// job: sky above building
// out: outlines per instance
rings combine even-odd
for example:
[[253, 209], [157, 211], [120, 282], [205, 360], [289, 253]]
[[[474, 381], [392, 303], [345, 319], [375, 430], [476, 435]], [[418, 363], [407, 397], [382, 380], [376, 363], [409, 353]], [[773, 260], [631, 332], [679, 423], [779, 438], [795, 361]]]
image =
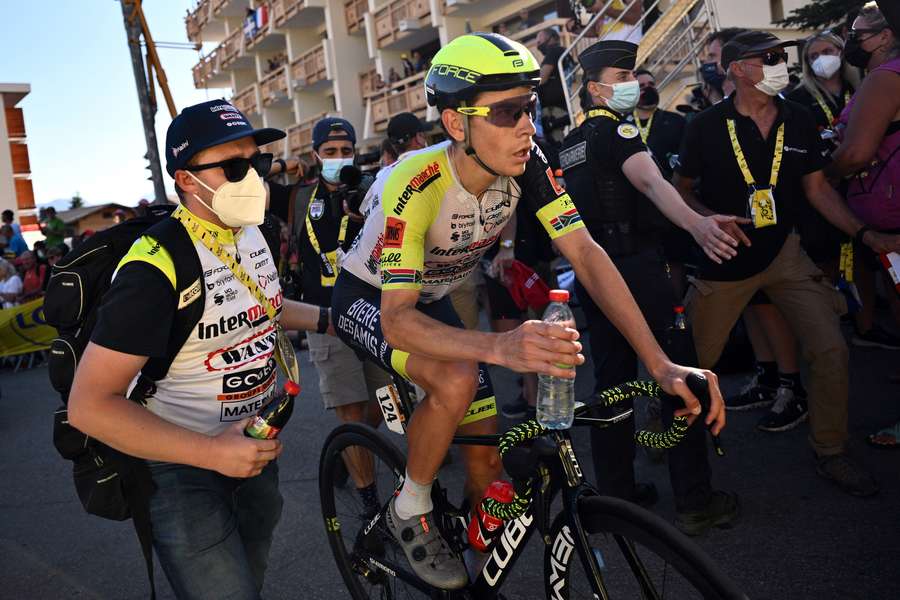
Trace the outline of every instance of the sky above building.
[[[19, 105], [24, 111], [35, 198], [38, 205], [79, 194], [88, 203], [116, 202], [134, 206], [142, 198], [152, 198], [153, 191], [145, 161], [146, 144], [120, 3], [115, 0], [79, 0], [48, 3], [0, 1], [8, 18], [0, 26], [0, 82], [31, 84], [31, 92]], [[195, 50], [160, 49], [159, 53], [177, 109], [205, 100], [231, 95], [229, 90], [195, 90], [191, 70], [200, 57]], [[184, 17], [193, 0], [143, 0], [144, 10], [154, 41], [187, 43]], [[174, 195], [172, 181], [167, 177], [162, 149], [166, 130], [171, 120], [160, 91], [158, 95], [159, 109], [155, 119], [166, 189]]]

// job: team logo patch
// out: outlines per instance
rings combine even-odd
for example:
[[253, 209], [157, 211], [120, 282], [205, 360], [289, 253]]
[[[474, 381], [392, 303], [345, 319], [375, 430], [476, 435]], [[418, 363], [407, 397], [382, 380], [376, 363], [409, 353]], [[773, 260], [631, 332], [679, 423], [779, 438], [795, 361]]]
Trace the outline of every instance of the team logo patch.
[[199, 277], [190, 287], [181, 293], [178, 308], [179, 310], [189, 305], [200, 297], [202, 290], [202, 283]]
[[555, 231], [560, 231], [573, 224], [582, 221], [577, 209], [574, 208], [554, 218], [549, 222]]
[[555, 178], [551, 167], [548, 167], [545, 172], [550, 183], [554, 191], [558, 195], [564, 194], [564, 190], [559, 184]]
[[564, 171], [582, 164], [586, 161], [586, 142], [583, 141], [573, 146], [562, 150], [559, 155], [560, 165]]
[[310, 216], [313, 220], [317, 220], [321, 218], [324, 213], [324, 202], [320, 199], [315, 199], [310, 205], [309, 212], [310, 210]]
[[398, 195], [397, 204], [392, 211], [398, 216], [401, 215], [411, 197], [414, 192], [419, 193], [423, 192], [428, 186], [441, 177], [440, 166], [438, 162], [433, 162], [411, 179], [400, 196]]
[[623, 138], [628, 139], [632, 139], [638, 136], [639, 132], [638, 128], [634, 125], [627, 123], [622, 123], [617, 127], [617, 131], [619, 135]]
[[384, 238], [384, 246], [390, 248], [401, 248], [403, 240], [406, 222], [400, 219], [393, 217], [387, 217], [386, 220]]
[[400, 284], [405, 283], [414, 284], [418, 284], [422, 283], [422, 274], [420, 271], [413, 269], [382, 269], [382, 284]]

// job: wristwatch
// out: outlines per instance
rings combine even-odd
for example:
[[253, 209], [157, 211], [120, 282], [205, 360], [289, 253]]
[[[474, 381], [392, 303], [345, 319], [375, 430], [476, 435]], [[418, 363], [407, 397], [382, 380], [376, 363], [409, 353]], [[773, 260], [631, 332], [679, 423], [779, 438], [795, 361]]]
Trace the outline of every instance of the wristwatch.
[[329, 309], [325, 307], [320, 307], [319, 311], [319, 317], [317, 325], [317, 333], [321, 334], [325, 334], [327, 332], [329, 321]]
[[514, 240], [510, 239], [506, 240], [502, 240], [499, 242], [499, 246], [504, 249], [513, 249], [514, 247]]

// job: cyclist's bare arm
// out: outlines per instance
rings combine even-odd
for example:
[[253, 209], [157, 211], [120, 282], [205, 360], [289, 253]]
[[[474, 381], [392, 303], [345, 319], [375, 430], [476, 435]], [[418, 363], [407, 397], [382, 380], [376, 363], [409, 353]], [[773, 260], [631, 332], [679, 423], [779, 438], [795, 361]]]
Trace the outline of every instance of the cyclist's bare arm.
[[410, 289], [382, 290], [381, 301], [381, 326], [386, 341], [393, 347], [410, 353], [447, 361], [459, 360], [476, 361], [503, 366], [519, 372], [536, 372], [570, 378], [574, 377], [574, 370], [558, 368], [557, 364], [577, 365], [584, 362], [576, 330], [537, 321], [530, 321], [510, 332], [495, 333], [467, 330], [450, 326], [429, 317], [415, 308], [420, 291]]
[[283, 308], [280, 320], [282, 327], [287, 330], [303, 330], [316, 331], [320, 312], [320, 307], [306, 303], [284, 299]]
[[715, 422], [714, 433], [718, 433], [725, 423], [724, 405], [715, 374], [709, 371], [684, 367], [672, 363], [660, 347], [651, 331], [625, 282], [607, 254], [590, 236], [586, 229], [580, 228], [554, 240], [558, 249], [571, 263], [578, 279], [607, 317], [629, 342], [654, 379], [669, 393], [680, 396], [685, 402], [686, 408], [680, 409], [676, 414], [692, 416], [700, 413], [699, 402], [686, 385], [685, 379], [691, 371], [702, 372], [710, 381], [711, 408], [706, 419], [707, 424]]
[[212, 437], [186, 429], [162, 419], [143, 407], [125, 397], [129, 384], [147, 361], [147, 357], [125, 354], [89, 342], [78, 366], [68, 404], [68, 417], [72, 426], [114, 448], [132, 456], [153, 460], [186, 464], [217, 471], [231, 477], [248, 477], [259, 473], [265, 465], [281, 453], [281, 444], [276, 440], [256, 440], [244, 437], [241, 430], [244, 423], [237, 423], [218, 436]]

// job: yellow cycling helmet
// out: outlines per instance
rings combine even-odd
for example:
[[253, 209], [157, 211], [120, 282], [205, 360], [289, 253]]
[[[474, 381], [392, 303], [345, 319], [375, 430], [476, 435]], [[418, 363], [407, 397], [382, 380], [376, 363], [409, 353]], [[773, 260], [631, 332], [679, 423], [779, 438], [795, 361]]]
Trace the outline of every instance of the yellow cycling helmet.
[[432, 59], [432, 63], [424, 82], [428, 104], [439, 109], [459, 107], [461, 103], [471, 101], [479, 92], [503, 90], [521, 86], [538, 87], [540, 66], [530, 51], [520, 43], [498, 34], [478, 32], [460, 36], [441, 49]]

